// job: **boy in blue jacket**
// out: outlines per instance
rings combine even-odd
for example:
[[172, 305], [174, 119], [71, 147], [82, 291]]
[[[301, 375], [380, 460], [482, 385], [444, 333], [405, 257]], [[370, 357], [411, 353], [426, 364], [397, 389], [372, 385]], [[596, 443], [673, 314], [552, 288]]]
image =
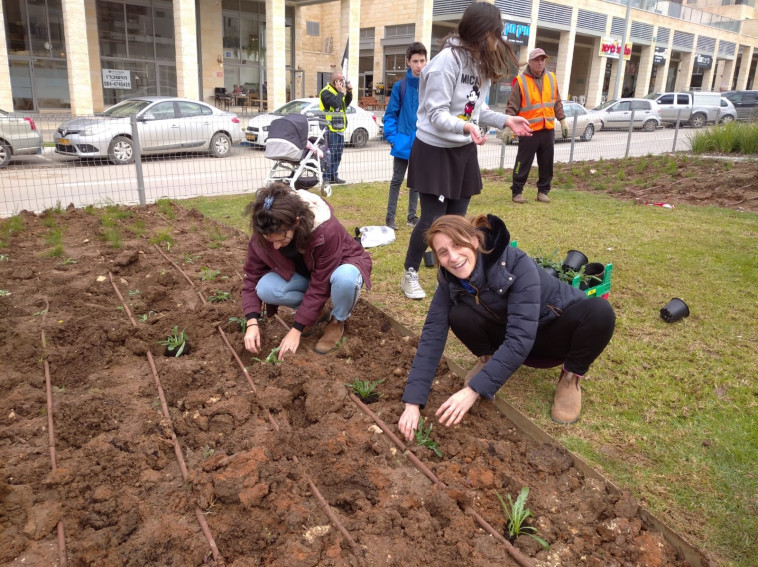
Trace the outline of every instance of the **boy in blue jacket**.
[[[385, 224], [394, 230], [398, 228], [395, 221], [396, 212], [400, 189], [407, 170], [410, 153], [416, 134], [416, 118], [419, 102], [419, 77], [427, 62], [427, 50], [421, 42], [413, 42], [406, 50], [406, 62], [408, 67], [406, 77], [397, 82], [393, 87], [383, 120], [385, 137], [391, 146], [391, 154], [394, 158], [392, 179], [389, 188], [389, 196]], [[417, 213], [418, 193], [410, 189], [407, 222], [409, 226], [414, 227], [418, 221]]]

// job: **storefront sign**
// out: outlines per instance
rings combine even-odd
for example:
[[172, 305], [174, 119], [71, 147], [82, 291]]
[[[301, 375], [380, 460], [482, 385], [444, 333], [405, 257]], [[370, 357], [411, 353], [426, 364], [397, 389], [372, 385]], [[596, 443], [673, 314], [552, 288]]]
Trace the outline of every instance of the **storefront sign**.
[[[607, 57], [611, 59], [618, 59], [621, 48], [621, 42], [619, 39], [609, 38], [602, 38], [599, 56]], [[626, 42], [624, 50], [624, 60], [630, 60], [632, 49], [633, 44], [630, 42]]]
[[696, 54], [695, 56], [694, 67], [702, 69], [711, 69], [713, 61], [713, 57], [708, 55]]
[[102, 69], [103, 88], [128, 89], [132, 89], [131, 82], [131, 74], [130, 70]]
[[504, 29], [503, 34], [507, 42], [517, 45], [528, 45], [528, 42], [530, 34], [530, 26], [526, 24], [504, 21]]
[[654, 65], [665, 65], [668, 57], [668, 49], [661, 47], [655, 47], [654, 57], [653, 62]]

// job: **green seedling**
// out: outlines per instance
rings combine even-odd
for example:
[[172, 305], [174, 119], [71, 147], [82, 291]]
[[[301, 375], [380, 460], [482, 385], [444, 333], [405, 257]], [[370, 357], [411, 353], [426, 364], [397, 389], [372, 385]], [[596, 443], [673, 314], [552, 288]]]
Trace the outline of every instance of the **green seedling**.
[[138, 317], [139, 321], [144, 323], [148, 321], [149, 317], [156, 314], [155, 312], [151, 310], [147, 313], [139, 315]]
[[200, 269], [202, 273], [200, 277], [202, 281], [215, 281], [216, 277], [220, 275], [220, 271], [207, 267], [201, 267]]
[[208, 297], [208, 300], [213, 303], [223, 302], [227, 301], [231, 299], [231, 294], [232, 293], [220, 290], [215, 290], [214, 294]]
[[185, 252], [184, 255], [183, 259], [184, 263], [189, 264], [193, 264], [198, 260], [199, 260], [201, 256], [199, 255], [192, 255], [188, 253]]
[[177, 351], [174, 354], [175, 358], [181, 355], [185, 348], [188, 338], [184, 329], [180, 332], [178, 331], [178, 327], [174, 325], [171, 336], [170, 334], [167, 339], [158, 343], [159, 344], [166, 346], [168, 351], [171, 352]]
[[533, 515], [530, 510], [525, 508], [525, 502], [530, 488], [524, 486], [514, 503], [509, 493], [505, 495], [509, 503], [507, 504], [496, 490], [495, 493], [508, 519], [507, 529], [509, 538], [512, 539], [522, 534], [530, 536], [540, 543], [545, 549], [549, 548], [548, 542], [536, 535], [537, 529], [532, 526], [524, 525], [524, 522]]
[[245, 318], [239, 317], [230, 317], [228, 321], [230, 323], [238, 323], [240, 326], [240, 332], [245, 333], [246, 331], [247, 324], [247, 320]]
[[9, 255], [7, 254], [0, 254], [0, 261], [8, 261], [9, 257]]
[[214, 455], [215, 451], [213, 448], [211, 448], [207, 445], [203, 447], [203, 458], [206, 459]]
[[433, 427], [433, 423], [429, 424], [428, 428], [424, 431], [424, 422], [423, 417], [419, 417], [419, 422], [418, 427], [415, 432], [415, 440], [418, 445], [428, 448], [434, 452], [438, 457], [442, 457], [443, 455], [436, 441], [429, 438]]
[[174, 239], [171, 233], [171, 228], [161, 231], [157, 232], [157, 234], [148, 241], [152, 244], [156, 244], [165, 243], [167, 249], [170, 253], [170, 249], [174, 242]]
[[252, 357], [252, 360], [262, 363], [265, 363], [273, 365], [279, 364], [281, 362], [277, 356], [279, 351], [281, 347], [277, 347], [272, 350], [266, 358], [262, 360], [256, 357]]
[[46, 309], [33, 313], [33, 316], [44, 316], [46, 313]]
[[11, 293], [9, 290], [1, 289], [0, 290], [0, 297], [6, 297], [11, 295]]
[[63, 262], [63, 265], [67, 265], [76, 264], [79, 262], [74, 258], [68, 257], [70, 258], [66, 258]]
[[128, 295], [131, 296], [135, 296], [140, 294], [140, 290], [138, 289], [134, 289], [136, 290], [128, 290]]
[[364, 400], [370, 397], [376, 397], [376, 399], [380, 398], [383, 394], [375, 391], [378, 385], [384, 382], [384, 379], [376, 381], [362, 380], [357, 378], [351, 383], [344, 384], [353, 391], [359, 397]]

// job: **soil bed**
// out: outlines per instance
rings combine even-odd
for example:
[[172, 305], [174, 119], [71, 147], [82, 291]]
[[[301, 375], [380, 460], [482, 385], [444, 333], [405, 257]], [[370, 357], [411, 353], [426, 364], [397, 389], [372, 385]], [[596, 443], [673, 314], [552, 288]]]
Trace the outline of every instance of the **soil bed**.
[[[529, 440], [490, 403], [479, 402], [461, 426], [432, 429], [444, 457], [422, 447], [410, 447], [448, 488], [432, 484], [349, 397], [345, 385], [356, 380], [386, 380], [377, 388], [384, 396], [370, 407], [394, 432], [402, 407], [400, 398], [415, 350], [416, 340], [400, 336], [383, 316], [361, 302], [347, 324], [347, 341], [325, 357], [312, 352], [319, 333], [304, 339], [298, 352], [277, 366], [256, 362], [244, 349], [238, 323], [228, 318], [241, 316], [239, 294], [247, 237], [182, 209], [151, 206], [143, 209], [119, 209], [120, 248], [111, 248], [100, 212], [70, 211], [22, 216], [24, 225], [1, 253], [9, 255], [0, 264], [0, 287], [11, 294], [0, 298], [0, 434], [0, 563], [7, 565], [59, 565], [56, 524], [64, 525], [68, 563], [75, 566], [146, 565], [312, 566], [319, 565], [517, 565], [499, 540], [486, 532], [465, 510], [470, 507], [502, 534], [506, 518], [493, 490], [516, 497], [526, 485], [535, 528], [551, 545], [546, 552], [531, 538], [521, 536], [513, 544], [536, 565], [626, 566], [687, 565], [663, 539], [645, 525], [635, 500], [583, 476], [563, 450]], [[463, 382], [442, 364], [424, 417], [433, 420], [433, 410]], [[185, 329], [193, 347], [188, 356], [165, 357], [162, 344], [174, 327]], [[50, 467], [44, 360], [50, 368], [57, 469]], [[263, 359], [279, 342], [286, 330], [277, 320], [263, 321]], [[189, 275], [194, 288], [148, 239], [169, 233], [175, 242], [160, 248]], [[147, 355], [152, 353], [172, 419], [165, 419]], [[255, 383], [254, 392], [218, 332], [220, 325]], [[353, 546], [329, 519], [312, 488], [313, 484], [354, 542]], [[63, 231], [63, 256], [45, 256], [54, 229]], [[215, 557], [198, 521], [197, 509], [206, 521], [219, 552]], [[219, 290], [231, 293], [232, 301], [211, 304], [201, 301]], [[185, 480], [171, 441], [175, 434], [189, 472]], [[109, 272], [137, 322], [135, 330], [110, 281]], [[281, 318], [291, 324], [293, 314], [282, 311]]]

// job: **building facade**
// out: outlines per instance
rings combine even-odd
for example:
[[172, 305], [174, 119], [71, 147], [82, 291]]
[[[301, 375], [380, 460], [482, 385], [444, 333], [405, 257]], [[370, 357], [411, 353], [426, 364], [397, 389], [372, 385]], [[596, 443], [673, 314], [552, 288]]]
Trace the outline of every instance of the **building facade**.
[[[2, 0], [0, 19], [0, 108], [22, 112], [70, 112], [76, 114], [95, 113], [131, 95], [173, 95], [213, 102], [217, 89], [243, 86], [252, 100], [265, 101], [270, 109], [296, 97], [315, 96], [347, 55], [347, 74], [359, 96], [384, 97], [405, 73], [405, 46], [414, 41], [422, 41], [434, 56], [446, 35], [452, 32], [470, 0], [418, 0], [401, 4], [384, 0], [267, 0], [263, 3], [250, 0]], [[753, 0], [494, 0], [504, 19], [506, 37], [523, 63], [529, 50], [539, 46], [550, 55], [549, 68], [557, 73], [561, 94], [591, 107], [616, 96], [640, 96], [657, 90], [724, 90], [757, 88], [758, 11]], [[510, 90], [510, 80], [504, 79], [489, 92], [490, 106], [503, 106]]]

